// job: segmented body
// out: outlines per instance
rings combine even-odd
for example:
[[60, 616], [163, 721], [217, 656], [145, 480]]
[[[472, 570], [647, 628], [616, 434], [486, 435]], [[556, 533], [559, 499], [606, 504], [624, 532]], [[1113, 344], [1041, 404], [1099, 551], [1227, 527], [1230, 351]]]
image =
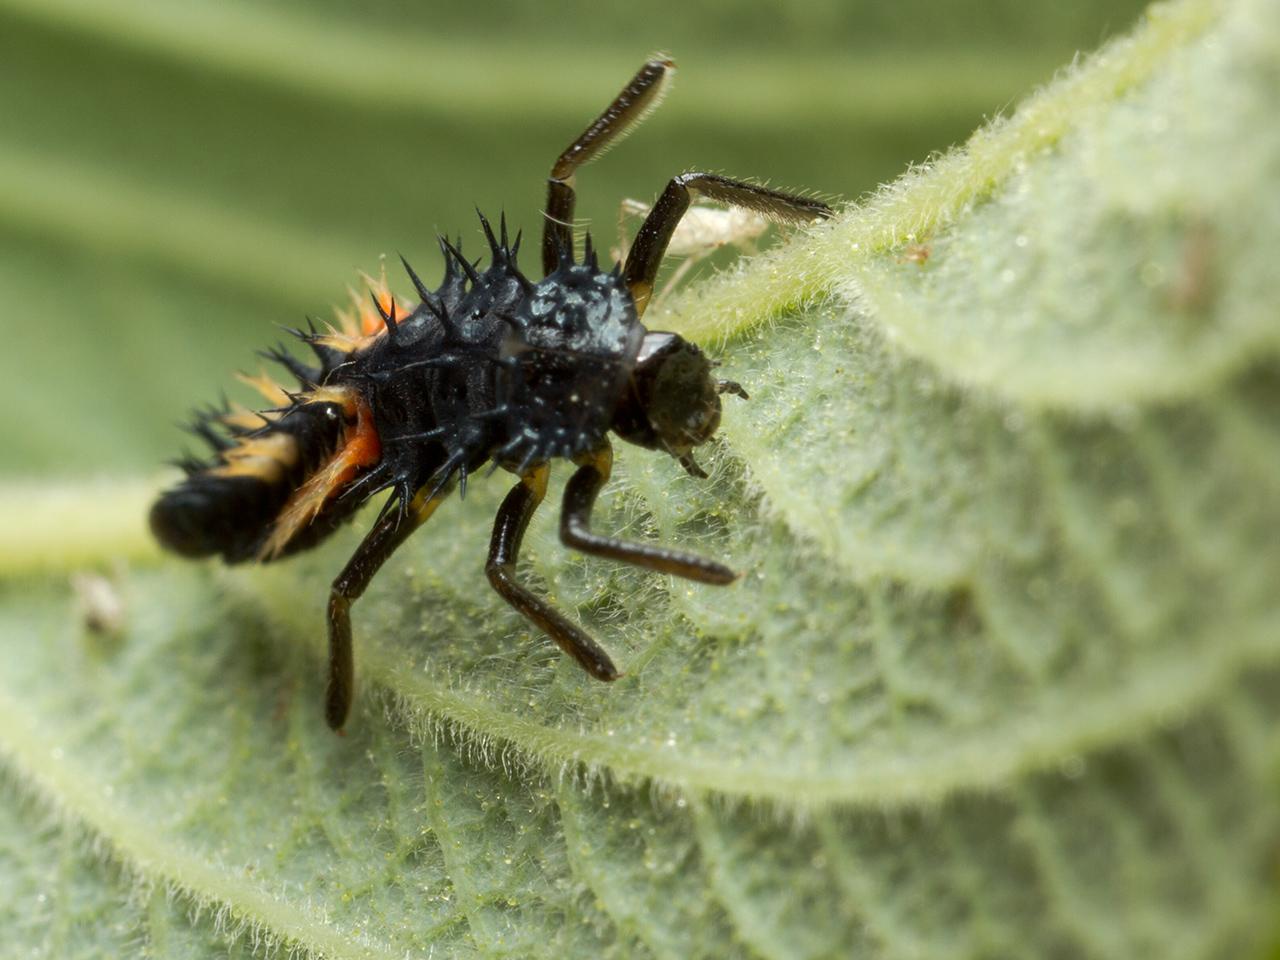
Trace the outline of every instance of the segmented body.
[[623, 262], [602, 272], [587, 237], [584, 261], [574, 262], [575, 173], [642, 120], [658, 102], [675, 68], [669, 57], [649, 59], [606, 108], [555, 161], [548, 176], [541, 251], [543, 279], [535, 283], [521, 273], [503, 222], [498, 238], [481, 216], [492, 258], [482, 273], [442, 238], [447, 273], [439, 289], [429, 290], [406, 263], [418, 302], [400, 304], [382, 283], [369, 282], [371, 302], [359, 296], [337, 329], [297, 333], [317, 355], [319, 367], [308, 367], [278, 348], [266, 354], [296, 377], [299, 387], [291, 393], [266, 377], [246, 378], [271, 405], [261, 412], [227, 408], [201, 414], [191, 428], [214, 448], [211, 460], [184, 459], [186, 479], [161, 495], [151, 510], [151, 527], [163, 545], [186, 556], [220, 555], [229, 562], [276, 559], [319, 543], [378, 491], [395, 491], [330, 587], [327, 615], [329, 650], [324, 719], [334, 730], [343, 728], [356, 688], [350, 611], [380, 568], [457, 485], [464, 493], [467, 475], [489, 461], [519, 477], [496, 512], [485, 572], [494, 591], [599, 681], [622, 676], [609, 655], [587, 632], [519, 581], [516, 562], [528, 523], [547, 493], [550, 459], [572, 459], [575, 469], [563, 487], [560, 541], [583, 553], [706, 584], [726, 586], [738, 578], [728, 565], [681, 550], [604, 535], [591, 530], [592, 506], [612, 473], [611, 433], [629, 444], [671, 455], [690, 476], [706, 478], [692, 451], [713, 438], [721, 420], [721, 394], [748, 396], [740, 384], [713, 376], [714, 362], [677, 333], [646, 330], [639, 320], [653, 297], [659, 266], [693, 200], [700, 197], [798, 226], [831, 217], [832, 209], [821, 201], [714, 174], [691, 171], [672, 178], [649, 210]]
[[314, 351], [320, 365], [308, 368], [279, 350], [268, 354], [291, 371], [300, 386], [288, 392], [266, 378], [246, 378], [273, 405], [266, 411], [226, 410], [203, 413], [194, 429], [215, 448], [211, 461], [184, 460], [187, 479], [161, 496], [152, 512], [152, 527], [165, 545], [187, 556], [221, 555], [227, 562], [267, 561], [311, 547], [329, 535], [371, 496], [390, 487], [399, 495], [387, 507], [405, 509], [418, 489], [444, 490], [490, 461], [519, 473], [554, 457], [572, 458], [598, 446], [609, 429], [620, 394], [626, 387], [645, 331], [619, 270], [601, 271], [591, 250], [579, 264], [566, 249], [556, 270], [535, 284], [522, 274], [516, 262], [519, 241], [509, 245], [504, 226], [499, 238], [483, 223], [492, 248], [489, 267], [479, 272], [452, 245], [442, 242], [447, 265], [443, 284], [428, 291], [411, 271], [420, 297], [416, 306], [396, 301], [383, 283], [370, 283], [373, 303], [360, 298], [339, 329], [297, 333]]

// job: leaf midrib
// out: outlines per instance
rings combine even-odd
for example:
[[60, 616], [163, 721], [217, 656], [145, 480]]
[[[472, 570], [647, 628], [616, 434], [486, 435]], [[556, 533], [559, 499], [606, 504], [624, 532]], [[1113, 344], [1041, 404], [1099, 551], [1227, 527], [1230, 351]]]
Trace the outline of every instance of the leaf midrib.
[[[394, 708], [413, 733], [426, 739], [436, 736], [442, 723], [460, 743], [510, 743], [538, 772], [554, 778], [569, 763], [629, 784], [650, 780], [672, 790], [766, 800], [794, 813], [849, 806], [931, 802], [957, 791], [989, 789], [1057, 763], [1063, 756], [1078, 755], [1128, 739], [1138, 730], [1158, 729], [1172, 716], [1195, 710], [1257, 665], [1273, 662], [1272, 641], [1280, 622], [1255, 624], [1248, 634], [1237, 634], [1230, 643], [1205, 649], [1201, 658], [1184, 657], [1149, 663], [1122, 688], [1108, 689], [1085, 699], [1076, 691], [1032, 717], [1016, 716], [1014, 725], [994, 735], [990, 726], [956, 732], [937, 753], [897, 756], [835, 772], [785, 771], [777, 767], [655, 752], [621, 738], [584, 730], [570, 732], [490, 705], [467, 695], [464, 683], [441, 685], [431, 679], [443, 674], [406, 662], [405, 649], [369, 636], [360, 647], [360, 670], [368, 683], [393, 695]], [[271, 603], [258, 584], [246, 582], [238, 593], [245, 601], [256, 601], [287, 640], [312, 649], [319, 670], [323, 639], [311, 632], [311, 619], [295, 605]]]

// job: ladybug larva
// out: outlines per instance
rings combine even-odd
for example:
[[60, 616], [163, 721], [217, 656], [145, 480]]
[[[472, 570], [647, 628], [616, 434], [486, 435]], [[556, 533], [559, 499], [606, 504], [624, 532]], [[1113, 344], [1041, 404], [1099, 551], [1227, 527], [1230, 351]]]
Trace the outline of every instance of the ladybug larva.
[[504, 217], [497, 235], [481, 215], [491, 259], [483, 272], [462, 256], [456, 244], [440, 239], [447, 267], [442, 285], [430, 290], [405, 262], [418, 302], [402, 303], [381, 283], [370, 282], [372, 303], [359, 303], [334, 330], [295, 331], [319, 360], [313, 368], [277, 348], [268, 354], [299, 382], [290, 392], [265, 377], [247, 379], [268, 401], [266, 410], [226, 408], [199, 413], [191, 429], [214, 449], [209, 460], [181, 460], [187, 478], [162, 494], [150, 512], [151, 527], [162, 546], [189, 558], [219, 555], [228, 563], [274, 561], [320, 543], [372, 496], [391, 491], [383, 510], [332, 586], [328, 607], [329, 663], [325, 716], [332, 729], [343, 727], [352, 701], [354, 680], [350, 609], [391, 554], [469, 475], [488, 463], [519, 478], [497, 513], [485, 571], [494, 589], [597, 679], [611, 681], [620, 675], [607, 653], [580, 627], [518, 581], [515, 565], [525, 528], [547, 491], [550, 461], [560, 457], [577, 465], [564, 490], [560, 534], [563, 544], [579, 551], [710, 584], [728, 584], [737, 577], [726, 565], [673, 549], [616, 539], [591, 530], [592, 507], [611, 470], [610, 431], [627, 442], [672, 455], [691, 475], [705, 476], [691, 455], [719, 427], [722, 393], [747, 396], [739, 384], [713, 377], [713, 365], [698, 347], [674, 333], [647, 330], [641, 322], [662, 258], [690, 202], [699, 196], [793, 224], [829, 218], [832, 209], [819, 201], [712, 174], [693, 172], [674, 177], [648, 213], [622, 263], [603, 268], [588, 236], [581, 261], [573, 254], [574, 173], [641, 121], [658, 102], [675, 69], [671, 60], [649, 60], [601, 115], [559, 156], [550, 174], [541, 253], [543, 277], [535, 282], [517, 267], [519, 236], [509, 241]]

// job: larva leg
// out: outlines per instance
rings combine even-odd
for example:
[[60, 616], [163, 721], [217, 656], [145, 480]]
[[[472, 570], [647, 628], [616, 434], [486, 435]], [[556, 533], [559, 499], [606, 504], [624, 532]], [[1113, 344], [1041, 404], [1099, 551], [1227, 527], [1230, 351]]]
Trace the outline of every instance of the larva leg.
[[453, 488], [451, 484], [428, 499], [429, 488], [424, 488], [411, 503], [403, 519], [398, 510], [389, 510], [365, 537], [333, 583], [328, 607], [329, 667], [325, 705], [325, 720], [332, 729], [341, 730], [347, 718], [354, 694], [354, 667], [350, 613], [351, 606], [365, 591], [375, 574], [400, 545], [420, 526], [427, 521]]
[[620, 675], [608, 655], [583, 629], [569, 620], [544, 599], [533, 594], [515, 578], [519, 548], [530, 519], [545, 496], [549, 469], [545, 463], [530, 469], [504, 500], [496, 516], [486, 571], [492, 586], [510, 605], [553, 639], [562, 650], [570, 655], [593, 677], [606, 681], [614, 680]]

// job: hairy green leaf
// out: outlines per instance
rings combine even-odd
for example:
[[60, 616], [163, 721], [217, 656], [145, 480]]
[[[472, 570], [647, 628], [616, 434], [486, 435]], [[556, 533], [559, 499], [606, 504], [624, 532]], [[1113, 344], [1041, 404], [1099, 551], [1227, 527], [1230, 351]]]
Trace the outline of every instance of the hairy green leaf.
[[[1270, 260], [1280, 238], [1280, 20], [1272, 0], [1158, 6], [1144, 25], [1032, 98], [1014, 116], [827, 224], [674, 302], [662, 320], [723, 342], [726, 368], [753, 396], [729, 409], [707, 484], [652, 456], [626, 454], [597, 526], [727, 557], [746, 577], [729, 589], [696, 586], [566, 554], [549, 510], [534, 523], [523, 573], [605, 641], [627, 674], [607, 688], [586, 678], [488, 591], [480, 566], [500, 482], [447, 505], [387, 568], [355, 611], [362, 706], [346, 737], [332, 737], [318, 719], [323, 590], [360, 530], [315, 553], [261, 570], [153, 564], [141, 530], [118, 535], [135, 568], [115, 575], [127, 624], [117, 639], [88, 635], [67, 589], [40, 566], [66, 570], [87, 556], [72, 536], [25, 552], [7, 542], [0, 610], [0, 756], [10, 774], [0, 806], [0, 882], [5, 922], [34, 953], [92, 955], [93, 944], [144, 942], [159, 955], [196, 957], [268, 943], [328, 957], [1245, 957], [1266, 946], [1280, 818], [1275, 801], [1280, 711], [1280, 340], [1272, 318], [1280, 277]], [[53, 495], [35, 503], [28, 541], [61, 509]], [[104, 509], [131, 496], [107, 489]]]

